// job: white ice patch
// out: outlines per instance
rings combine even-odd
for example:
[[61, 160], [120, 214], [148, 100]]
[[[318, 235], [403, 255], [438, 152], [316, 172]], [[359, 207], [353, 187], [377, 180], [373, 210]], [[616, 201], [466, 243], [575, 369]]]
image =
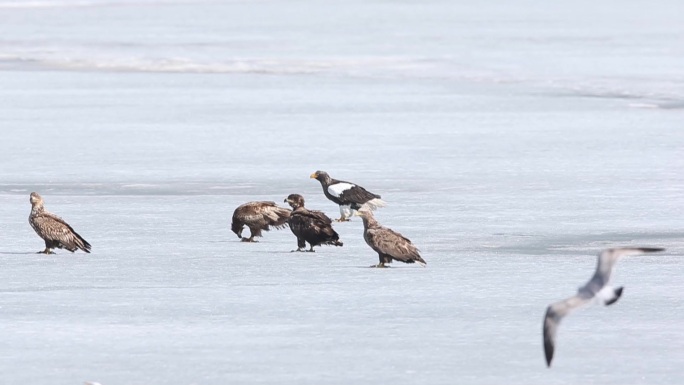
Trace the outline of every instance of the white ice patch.
[[332, 195], [336, 197], [340, 197], [340, 196], [343, 192], [355, 187], [355, 185], [348, 183], [335, 183], [337, 184], [330, 185], [328, 188], [328, 192]]

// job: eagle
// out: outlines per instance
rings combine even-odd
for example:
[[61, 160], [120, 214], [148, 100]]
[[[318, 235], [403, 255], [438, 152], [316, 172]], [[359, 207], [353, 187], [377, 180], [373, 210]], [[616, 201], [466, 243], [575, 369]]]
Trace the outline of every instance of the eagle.
[[[237, 207], [233, 214], [231, 228], [234, 233], [240, 238], [242, 242], [256, 242], [253, 237], [261, 237], [261, 230], [269, 231], [271, 226], [277, 229], [281, 229], [287, 226], [287, 222], [290, 216], [290, 210], [283, 208], [277, 206], [275, 202], [269, 201], [254, 201], [245, 203]], [[248, 238], [242, 238], [242, 230], [245, 225], [250, 228], [251, 236]]]
[[372, 210], [386, 205], [385, 201], [381, 200], [381, 196], [370, 192], [362, 187], [350, 182], [342, 181], [331, 178], [326, 171], [317, 171], [310, 175], [310, 178], [316, 179], [320, 182], [326, 197], [330, 200], [339, 205], [341, 217], [335, 221], [341, 222], [349, 221], [349, 217], [353, 215], [353, 212], [363, 207]]
[[[314, 246], [319, 246], [323, 244], [338, 246], [343, 246], [343, 242], [339, 241], [339, 236], [332, 227], [332, 220], [321, 211], [309, 210], [304, 207], [304, 197], [298, 194], [291, 194], [283, 201], [288, 203], [293, 209], [289, 221], [289, 225], [292, 232], [297, 238], [298, 249], [293, 251], [303, 252], [301, 251], [315, 252]], [[307, 241], [310, 245], [310, 250], [305, 250]]]
[[45, 241], [45, 250], [37, 252], [45, 254], [55, 254], [51, 249], [58, 248], [63, 248], [73, 252], [79, 249], [89, 254], [92, 246], [82, 237], [68, 224], [61, 218], [49, 212], [44, 209], [44, 199], [37, 193], [33, 191], [30, 195], [30, 202], [32, 206], [31, 212], [29, 218], [29, 222], [34, 231]]
[[383, 268], [394, 260], [400, 261], [406, 263], [420, 263], [423, 267], [427, 264], [420, 255], [418, 249], [414, 246], [410, 240], [399, 233], [380, 225], [375, 219], [372, 212], [366, 209], [362, 209], [357, 211], [355, 215], [359, 216], [363, 219], [364, 229], [363, 237], [366, 242], [379, 256], [379, 264], [370, 266], [373, 267]]

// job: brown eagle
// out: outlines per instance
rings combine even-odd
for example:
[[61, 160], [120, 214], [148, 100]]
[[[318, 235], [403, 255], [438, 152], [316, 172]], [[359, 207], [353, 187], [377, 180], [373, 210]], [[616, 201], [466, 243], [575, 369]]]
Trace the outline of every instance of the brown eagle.
[[400, 261], [406, 263], [418, 263], [425, 267], [426, 263], [420, 255], [418, 249], [412, 244], [410, 240], [399, 233], [380, 225], [375, 219], [371, 210], [361, 209], [355, 214], [363, 219], [364, 229], [364, 239], [371, 248], [379, 254], [379, 264], [370, 267], [383, 268], [394, 260]]
[[[287, 226], [287, 221], [290, 216], [290, 210], [283, 208], [277, 206], [275, 202], [265, 201], [255, 201], [253, 202], [248, 202], [237, 207], [233, 214], [231, 228], [234, 233], [240, 238], [242, 242], [256, 242], [253, 237], [261, 237], [261, 230], [269, 231], [271, 225], [278, 230]], [[248, 238], [242, 238], [242, 230], [245, 225], [251, 230], [251, 236]]]
[[[288, 203], [293, 209], [289, 221], [289, 225], [292, 232], [297, 238], [298, 249], [293, 251], [303, 252], [301, 251], [315, 252], [314, 246], [319, 246], [323, 244], [338, 246], [343, 246], [343, 243], [339, 241], [339, 236], [332, 227], [332, 220], [321, 211], [309, 210], [304, 207], [304, 198], [298, 194], [291, 194], [283, 201]], [[305, 250], [307, 241], [310, 245], [310, 250]]]
[[339, 205], [341, 217], [335, 221], [341, 222], [345, 221], [349, 221], [349, 217], [353, 215], [354, 211], [364, 208], [372, 210], [386, 205], [379, 195], [370, 192], [360, 186], [353, 183], [334, 179], [329, 176], [327, 172], [319, 170], [310, 175], [310, 178], [318, 180], [321, 184], [325, 196], [330, 200]]
[[51, 249], [58, 248], [64, 248], [72, 252], [80, 249], [89, 254], [92, 246], [77, 233], [73, 229], [72, 227], [59, 217], [45, 210], [43, 198], [36, 192], [30, 193], [30, 201], [32, 208], [29, 218], [29, 223], [35, 231], [45, 242], [45, 250], [37, 253], [54, 254]]

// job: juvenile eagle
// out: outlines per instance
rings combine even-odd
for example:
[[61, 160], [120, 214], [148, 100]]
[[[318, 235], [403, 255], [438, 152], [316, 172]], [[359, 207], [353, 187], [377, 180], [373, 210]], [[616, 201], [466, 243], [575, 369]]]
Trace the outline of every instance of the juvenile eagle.
[[30, 201], [32, 208], [29, 218], [29, 222], [31, 226], [35, 231], [45, 242], [45, 250], [37, 253], [54, 254], [51, 249], [58, 248], [64, 248], [72, 252], [80, 249], [86, 253], [90, 253], [91, 245], [77, 233], [73, 229], [72, 227], [59, 217], [45, 210], [43, 198], [36, 192], [30, 193]]
[[362, 209], [355, 213], [363, 219], [364, 229], [364, 239], [371, 248], [379, 254], [379, 264], [370, 267], [383, 268], [394, 260], [400, 261], [406, 263], [418, 263], [425, 267], [426, 263], [419, 254], [419, 250], [412, 244], [410, 240], [399, 233], [380, 225], [375, 219], [371, 210]]
[[339, 205], [341, 216], [337, 221], [349, 221], [349, 217], [353, 215], [353, 211], [365, 208], [372, 210], [387, 205], [381, 198], [381, 196], [370, 192], [362, 187], [352, 183], [331, 178], [325, 171], [317, 171], [310, 175], [310, 178], [318, 180], [321, 184], [324, 193], [327, 198]]
[[293, 209], [289, 221], [289, 225], [292, 232], [297, 238], [298, 247], [296, 251], [305, 251], [307, 241], [311, 246], [308, 252], [315, 252], [314, 247], [323, 244], [339, 246], [343, 246], [343, 243], [339, 241], [339, 236], [332, 227], [332, 220], [321, 211], [307, 210], [304, 206], [304, 198], [298, 194], [291, 194], [283, 201], [288, 203]]
[[[252, 202], [248, 202], [237, 207], [233, 214], [231, 228], [234, 233], [244, 242], [256, 242], [253, 237], [262, 237], [261, 230], [269, 231], [271, 226], [280, 229], [287, 226], [287, 221], [290, 215], [290, 210], [283, 208], [277, 206], [275, 202], [263, 201], [256, 201]], [[242, 238], [242, 230], [245, 225], [250, 228], [251, 236], [248, 238]]]

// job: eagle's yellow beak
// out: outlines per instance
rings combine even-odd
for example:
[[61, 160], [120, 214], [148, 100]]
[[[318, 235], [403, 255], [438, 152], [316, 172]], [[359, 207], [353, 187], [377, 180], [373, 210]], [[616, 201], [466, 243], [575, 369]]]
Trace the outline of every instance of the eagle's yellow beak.
[[310, 177], [311, 178], [316, 179], [318, 176], [319, 175], [315, 172], [311, 174]]

